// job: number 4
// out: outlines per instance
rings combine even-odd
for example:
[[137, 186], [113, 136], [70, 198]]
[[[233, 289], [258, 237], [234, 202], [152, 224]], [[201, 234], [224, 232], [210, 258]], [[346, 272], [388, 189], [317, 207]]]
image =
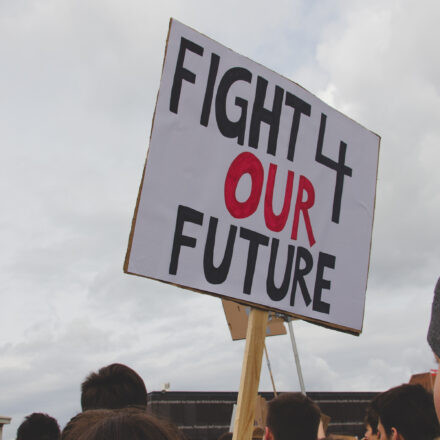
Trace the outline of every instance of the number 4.
[[342, 141], [340, 142], [338, 162], [336, 162], [328, 157], [324, 156], [322, 152], [327, 116], [322, 113], [321, 118], [317, 147], [315, 159], [317, 162], [336, 171], [336, 180], [333, 204], [332, 219], [333, 223], [339, 223], [342, 195], [345, 175], [346, 176], [352, 177], [352, 169], [345, 165], [345, 160], [347, 144]]

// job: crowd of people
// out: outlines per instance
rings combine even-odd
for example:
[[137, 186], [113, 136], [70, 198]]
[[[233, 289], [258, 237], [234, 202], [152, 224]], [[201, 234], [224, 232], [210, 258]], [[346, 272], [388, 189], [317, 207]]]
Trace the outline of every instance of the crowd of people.
[[[147, 412], [147, 390], [143, 380], [133, 369], [121, 364], [111, 364], [88, 376], [81, 385], [81, 402], [82, 412], [74, 416], [66, 425], [62, 431], [55, 419], [46, 414], [36, 413], [27, 416], [17, 431], [16, 440], [185, 440], [184, 436], [173, 424]], [[364, 440], [440, 440], [440, 374], [437, 374], [433, 393], [429, 393], [422, 385], [404, 384], [390, 389], [376, 396], [367, 409], [364, 421], [366, 430]], [[319, 406], [307, 396], [300, 393], [284, 393], [276, 397], [268, 403], [264, 440], [325, 440], [333, 437], [320, 437], [322, 416]], [[435, 290], [430, 323], [428, 333], [428, 341], [438, 362], [440, 362], [440, 277]], [[233, 433], [224, 433], [219, 440], [232, 439]]]

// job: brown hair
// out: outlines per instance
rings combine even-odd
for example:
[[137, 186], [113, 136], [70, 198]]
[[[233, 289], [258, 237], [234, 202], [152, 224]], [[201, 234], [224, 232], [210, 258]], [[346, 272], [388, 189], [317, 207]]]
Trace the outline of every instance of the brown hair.
[[100, 422], [113, 414], [113, 410], [103, 409], [98, 410], [89, 410], [78, 414], [71, 419], [66, 425], [63, 430], [61, 434], [61, 440], [77, 440], [81, 435], [87, 431], [96, 424]]
[[96, 373], [92, 372], [81, 385], [81, 405], [83, 411], [93, 409], [114, 409], [123, 408], [132, 405], [136, 405], [146, 407], [147, 403], [147, 391], [143, 380], [136, 372], [127, 366], [122, 364], [115, 363], [102, 368]]
[[316, 440], [321, 414], [319, 407], [308, 397], [300, 393], [286, 393], [280, 395], [268, 403], [268, 410], [266, 424], [272, 433], [275, 440]]
[[369, 405], [366, 410], [366, 414], [364, 418], [364, 424], [365, 426], [369, 425], [371, 427], [372, 433], [372, 434], [377, 435], [378, 417], [378, 415], [371, 405]]
[[233, 436], [233, 433], [229, 432], [226, 432], [222, 434], [218, 439], [219, 440], [232, 440]]
[[124, 440], [128, 439], [133, 440], [182, 440], [183, 436], [173, 427], [169, 424], [143, 411], [132, 409], [124, 409], [126, 410], [112, 411], [110, 416], [106, 417], [81, 435], [77, 440]]
[[17, 440], [59, 440], [60, 436], [60, 429], [56, 420], [52, 417], [46, 414], [40, 413], [32, 413], [22, 422], [17, 431]]
[[407, 440], [430, 440], [440, 435], [440, 428], [435, 412], [432, 394], [420, 385], [407, 384], [403, 384], [380, 394], [372, 401], [373, 408], [377, 413], [387, 435], [390, 435], [393, 427]]
[[181, 433], [171, 424], [139, 409], [133, 408], [125, 408], [123, 409], [110, 411], [108, 415], [80, 435], [76, 440], [124, 440], [128, 439], [133, 440], [183, 440]]

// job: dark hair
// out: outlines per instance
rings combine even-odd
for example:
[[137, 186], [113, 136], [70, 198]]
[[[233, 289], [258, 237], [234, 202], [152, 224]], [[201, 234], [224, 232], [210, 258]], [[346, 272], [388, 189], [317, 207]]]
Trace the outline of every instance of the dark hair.
[[115, 363], [102, 368], [96, 373], [91, 373], [81, 385], [81, 405], [83, 411], [93, 409], [114, 409], [123, 408], [132, 405], [147, 406], [147, 391], [144, 383], [142, 379], [135, 371], [123, 364]]
[[60, 436], [60, 429], [56, 419], [46, 414], [40, 413], [32, 413], [31, 415], [27, 416], [17, 430], [17, 440], [59, 440]]
[[65, 426], [61, 434], [61, 440], [77, 440], [79, 437], [81, 435], [92, 427], [99, 422], [113, 414], [113, 410], [105, 409], [100, 409], [96, 410], [89, 410], [82, 412], [71, 418], [69, 422]]
[[370, 426], [372, 431], [372, 434], [375, 435], [377, 434], [378, 416], [377, 412], [374, 409], [371, 405], [369, 405], [366, 410], [366, 414], [364, 418], [364, 424]]
[[222, 434], [218, 439], [219, 440], [232, 440], [233, 436], [233, 433], [229, 432], [226, 432]]
[[143, 411], [128, 408], [126, 409], [112, 411], [112, 414], [96, 424], [76, 439], [78, 440], [176, 440], [180, 440], [183, 438], [176, 429], [167, 423]]
[[440, 435], [440, 429], [434, 408], [433, 397], [424, 387], [418, 384], [403, 384], [378, 395], [372, 402], [373, 409], [377, 412], [380, 422], [383, 426], [387, 435], [391, 436], [391, 429], [394, 428], [407, 440], [431, 440]]
[[316, 440], [319, 426], [321, 413], [319, 407], [308, 397], [300, 393], [286, 393], [280, 395], [268, 403], [268, 410], [266, 424], [272, 433], [275, 440]]

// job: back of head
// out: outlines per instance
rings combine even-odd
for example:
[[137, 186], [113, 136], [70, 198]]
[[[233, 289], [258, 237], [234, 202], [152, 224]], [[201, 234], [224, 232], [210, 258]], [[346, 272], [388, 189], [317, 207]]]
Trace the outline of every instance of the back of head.
[[92, 427], [106, 418], [113, 414], [113, 410], [103, 409], [97, 410], [88, 410], [80, 413], [73, 417], [66, 425], [63, 430], [61, 434], [61, 440], [77, 440], [81, 435], [87, 431]]
[[432, 349], [435, 355], [440, 359], [440, 277], [436, 284], [434, 291], [434, 297], [432, 305], [430, 325], [429, 326], [427, 337], [428, 342]]
[[392, 427], [406, 440], [431, 440], [440, 435], [440, 430], [433, 403], [433, 396], [421, 385], [404, 384], [393, 388], [377, 396], [372, 403], [373, 408], [377, 413], [379, 417], [379, 421], [383, 426], [387, 436], [391, 436]]
[[181, 440], [182, 438], [178, 433], [178, 431], [166, 423], [143, 411], [126, 409], [113, 411], [112, 414], [101, 421], [77, 438], [77, 440], [171, 440]]
[[41, 413], [32, 413], [31, 415], [27, 416], [17, 430], [17, 440], [59, 440], [60, 436], [60, 429], [56, 420], [48, 415]]
[[225, 432], [227, 433], [223, 433], [218, 439], [219, 440], [232, 440], [233, 436], [233, 433], [229, 432]]
[[96, 373], [91, 373], [81, 385], [81, 405], [83, 411], [93, 409], [116, 409], [134, 405], [146, 407], [147, 403], [147, 391], [144, 383], [141, 377], [132, 369], [122, 364], [115, 363], [102, 368]]
[[[438, 362], [440, 366], [440, 277], [436, 284], [434, 292], [434, 297], [432, 305], [431, 318], [427, 338], [430, 345], [436, 357], [437, 362]], [[434, 401], [437, 413], [438, 420], [440, 421], [440, 372], [436, 376], [434, 388]]]
[[321, 413], [319, 407], [308, 397], [300, 393], [286, 393], [280, 395], [268, 403], [268, 409], [266, 425], [272, 435], [274, 440], [316, 440], [317, 436]]

